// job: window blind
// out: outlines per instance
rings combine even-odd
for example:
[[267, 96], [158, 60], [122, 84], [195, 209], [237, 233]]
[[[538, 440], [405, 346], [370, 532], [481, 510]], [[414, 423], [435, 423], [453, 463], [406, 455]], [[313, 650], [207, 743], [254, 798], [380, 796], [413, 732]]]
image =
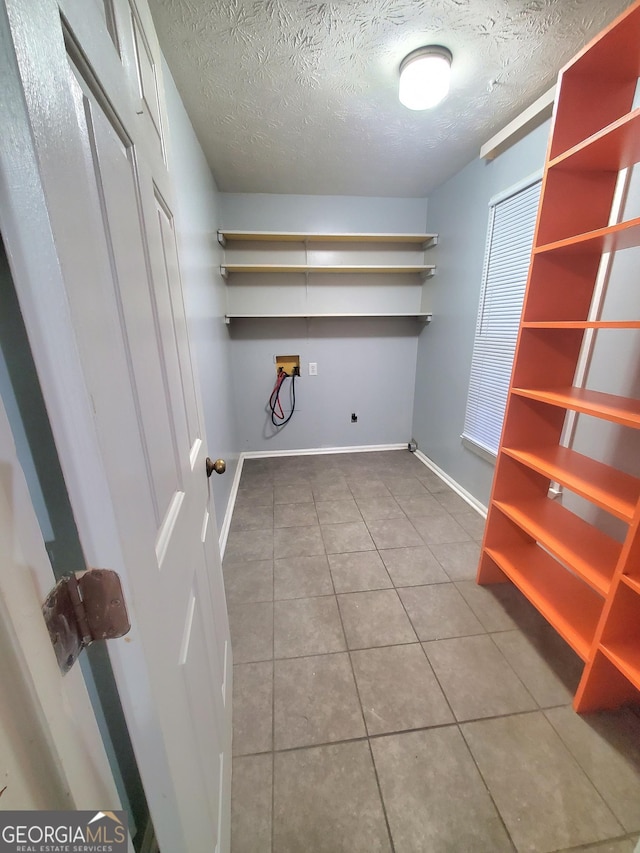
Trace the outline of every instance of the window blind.
[[504, 196], [490, 205], [489, 220], [479, 309], [474, 344], [466, 411], [462, 437], [486, 452], [496, 456], [498, 450], [529, 266], [542, 180], [538, 179]]

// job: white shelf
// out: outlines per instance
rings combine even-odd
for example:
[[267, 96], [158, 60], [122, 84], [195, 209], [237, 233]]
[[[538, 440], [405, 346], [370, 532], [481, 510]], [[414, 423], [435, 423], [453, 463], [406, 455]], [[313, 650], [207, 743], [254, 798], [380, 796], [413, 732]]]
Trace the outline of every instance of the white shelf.
[[414, 319], [427, 324], [431, 322], [432, 317], [432, 313], [394, 313], [389, 312], [385, 313], [299, 313], [277, 314], [225, 314], [225, 323], [230, 324], [232, 320], [253, 319], [265, 320], [274, 319], [325, 319], [356, 318]]
[[437, 234], [427, 233], [360, 233], [356, 232], [338, 233], [259, 231], [247, 231], [220, 229], [217, 233], [220, 244], [224, 246], [228, 241], [257, 242], [298, 242], [307, 243], [311, 242], [320, 243], [342, 242], [365, 243], [406, 243], [429, 248], [437, 243]]
[[220, 269], [221, 275], [225, 278], [234, 273], [266, 273], [343, 274], [419, 274], [425, 277], [432, 276], [435, 271], [435, 265], [386, 265], [381, 264], [367, 265], [329, 265], [307, 264], [278, 264], [231, 263], [221, 265]]
[[437, 235], [429, 233], [335, 233], [231, 230], [219, 229], [218, 240], [227, 249], [219, 270], [228, 285], [226, 323], [236, 320], [350, 318], [414, 318], [422, 326], [430, 321], [424, 281], [434, 275], [437, 266], [425, 263], [425, 251], [437, 243]]

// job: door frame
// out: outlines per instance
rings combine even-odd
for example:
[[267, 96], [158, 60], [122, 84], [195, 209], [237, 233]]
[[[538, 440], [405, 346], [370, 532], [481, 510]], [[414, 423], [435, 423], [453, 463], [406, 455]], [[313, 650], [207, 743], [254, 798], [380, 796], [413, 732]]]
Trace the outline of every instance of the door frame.
[[[166, 850], [181, 850], [187, 828], [180, 826], [178, 805], [163, 740], [159, 718], [152, 699], [143, 645], [136, 629], [135, 603], [119, 539], [119, 535], [94, 420], [93, 403], [86, 385], [67, 298], [64, 277], [49, 218], [46, 195], [39, 174], [39, 165], [15, 51], [26, 52], [26, 45], [14, 45], [6, 5], [0, 1], [0, 65], [3, 69], [3, 96], [7, 131], [0, 135], [0, 227], [50, 421], [88, 566], [113, 568], [121, 577], [133, 627], [126, 639], [109, 643], [109, 651], [134, 749], [145, 784], [145, 791], [156, 832]], [[57, 376], [65, 374], [64, 388]], [[29, 25], [38, 26], [35, 14]]]

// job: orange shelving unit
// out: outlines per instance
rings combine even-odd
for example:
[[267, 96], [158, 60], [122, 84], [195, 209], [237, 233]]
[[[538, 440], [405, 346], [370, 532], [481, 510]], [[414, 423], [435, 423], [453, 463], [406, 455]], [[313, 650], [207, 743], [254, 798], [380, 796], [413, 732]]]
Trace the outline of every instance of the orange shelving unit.
[[[640, 218], [634, 218], [611, 225], [610, 218], [619, 171], [640, 162], [640, 109], [632, 109], [640, 68], [640, 4], [639, 0], [561, 70], [526, 293], [477, 580], [481, 584], [513, 582], [586, 663], [573, 706], [583, 712], [640, 702], [640, 479], [562, 445], [563, 427], [570, 412], [616, 424], [625, 429], [640, 430], [640, 400], [573, 385], [586, 331], [613, 333], [640, 329], [640, 320], [631, 317], [604, 321], [590, 319], [590, 310], [603, 253], [640, 247]], [[551, 483], [557, 483], [627, 525], [622, 543], [548, 496]]]

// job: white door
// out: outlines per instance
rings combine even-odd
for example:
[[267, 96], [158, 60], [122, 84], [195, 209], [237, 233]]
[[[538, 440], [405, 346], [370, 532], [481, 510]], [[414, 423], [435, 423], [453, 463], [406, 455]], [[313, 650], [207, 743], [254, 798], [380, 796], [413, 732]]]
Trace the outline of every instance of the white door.
[[55, 581], [15, 447], [3, 402], [0, 397], [0, 682], [0, 810], [45, 809], [120, 809], [119, 800], [80, 669], [75, 666], [64, 679], [60, 673], [41, 611], [41, 605]]
[[3, 83], [8, 80], [0, 162], [0, 222], [87, 563], [118, 570], [125, 587], [134, 630], [126, 640], [110, 643], [110, 655], [161, 850], [192, 853], [228, 849], [230, 785], [230, 646], [216, 531], [205, 471], [206, 448], [188, 343], [174, 229], [171, 186], [166, 167], [167, 140], [157, 41], [144, 0], [6, 0]]

